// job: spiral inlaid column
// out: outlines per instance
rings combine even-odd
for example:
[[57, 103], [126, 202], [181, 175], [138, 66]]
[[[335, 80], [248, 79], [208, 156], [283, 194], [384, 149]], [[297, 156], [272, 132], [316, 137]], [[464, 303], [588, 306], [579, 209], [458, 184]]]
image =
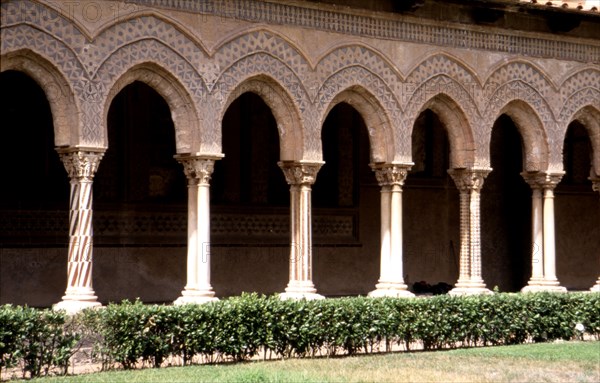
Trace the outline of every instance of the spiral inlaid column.
[[181, 296], [174, 302], [175, 304], [202, 303], [216, 300], [210, 280], [211, 273], [210, 234], [210, 181], [214, 168], [214, 163], [222, 156], [208, 156], [178, 155], [174, 157], [183, 165], [188, 184], [188, 235], [187, 258], [187, 281]]
[[93, 252], [92, 203], [92, 195], [93, 179], [103, 155], [103, 151], [82, 150], [75, 148], [62, 148], [57, 150], [70, 179], [69, 243], [68, 253], [67, 287], [61, 302], [54, 305], [54, 309], [63, 309], [70, 313], [76, 312], [85, 308], [101, 306], [94, 291], [92, 281]]
[[322, 299], [324, 296], [318, 295], [312, 279], [312, 228], [311, 205], [311, 185], [315, 182], [317, 174], [323, 163], [319, 162], [287, 161], [283, 161], [278, 163], [284, 173], [286, 180], [290, 186], [290, 236], [289, 283], [281, 297], [296, 299]]
[[480, 195], [483, 185], [485, 177], [490, 173], [490, 169], [451, 169], [448, 172], [453, 179], [460, 193], [460, 266], [459, 277], [454, 289], [450, 290], [450, 294], [456, 295], [475, 294], [487, 294], [492, 292], [486, 288], [482, 276], [481, 268], [480, 201]]
[[[592, 182], [592, 186], [593, 190], [599, 192], [600, 194], [600, 177], [591, 177], [589, 178]], [[599, 276], [595, 284], [590, 290], [591, 291], [600, 293], [600, 276]], [[596, 256], [596, 267], [598, 267], [599, 262]]]
[[381, 189], [381, 220], [380, 277], [374, 291], [369, 292], [369, 296], [376, 297], [414, 297], [404, 282], [403, 265], [403, 234], [402, 211], [402, 187], [412, 164], [377, 163], [379, 164], [371, 164]]

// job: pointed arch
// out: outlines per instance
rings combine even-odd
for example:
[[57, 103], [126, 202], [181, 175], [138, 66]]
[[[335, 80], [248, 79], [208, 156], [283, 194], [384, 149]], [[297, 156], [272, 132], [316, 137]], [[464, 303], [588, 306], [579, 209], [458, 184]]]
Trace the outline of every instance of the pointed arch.
[[[420, 113], [428, 109], [434, 112], [445, 127], [447, 132], [450, 146], [450, 167], [455, 169], [460, 168], [472, 168], [475, 164], [475, 144], [471, 127], [466, 114], [459, 104], [451, 97], [444, 93], [439, 93], [423, 103], [418, 112], [411, 121], [416, 120]], [[414, 121], [411, 130], [414, 126]]]
[[[576, 121], [580, 122], [586, 129], [588, 133], [591, 142], [593, 154], [592, 159], [592, 167], [591, 171], [596, 177], [600, 177], [600, 110], [592, 106], [587, 105], [578, 110], [574, 115], [567, 125], [567, 128], [571, 122]], [[565, 135], [567, 130], [565, 127]]]
[[11, 70], [20, 71], [31, 77], [43, 90], [49, 103], [51, 109], [54, 129], [54, 140], [55, 146], [69, 146], [77, 144], [79, 120], [79, 111], [78, 104], [71, 87], [61, 72], [51, 63], [32, 51], [23, 49], [3, 55], [0, 61], [0, 72]]
[[346, 103], [355, 109], [360, 114], [364, 121], [369, 134], [371, 162], [376, 163], [393, 161], [394, 153], [394, 135], [392, 125], [388, 116], [383, 107], [377, 98], [365, 88], [360, 86], [352, 86], [343, 90], [333, 97], [325, 110], [321, 125], [325, 122], [325, 119], [333, 108], [340, 103]]
[[176, 150], [178, 154], [187, 153], [196, 153], [199, 146], [198, 135], [200, 131], [199, 120], [194, 102], [184, 86], [179, 82], [177, 78], [156, 63], [148, 62], [130, 68], [111, 85], [103, 104], [103, 121], [104, 137], [108, 137], [106, 132], [108, 112], [113, 99], [123, 88], [135, 81], [140, 81], [152, 87], [160, 96], [164, 98], [170, 109], [175, 128], [175, 134]]
[[293, 99], [283, 86], [271, 77], [263, 74], [251, 77], [243, 81], [228, 94], [221, 111], [219, 114], [219, 128], [225, 113], [233, 101], [243, 94], [248, 92], [253, 93], [259, 96], [271, 110], [276, 121], [280, 139], [280, 160], [284, 161], [291, 160], [301, 160], [303, 155], [303, 133], [300, 113]]
[[543, 171], [548, 169], [549, 163], [549, 152], [548, 137], [543, 124], [542, 120], [531, 105], [521, 100], [512, 100], [503, 106], [494, 117], [494, 121], [499, 117], [504, 114], [511, 118], [520, 134], [522, 139], [524, 157], [523, 166], [525, 171]]

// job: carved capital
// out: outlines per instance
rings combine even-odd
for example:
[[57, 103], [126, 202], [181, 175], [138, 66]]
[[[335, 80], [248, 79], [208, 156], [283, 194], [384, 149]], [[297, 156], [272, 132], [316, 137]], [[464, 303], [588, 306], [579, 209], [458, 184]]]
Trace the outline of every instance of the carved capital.
[[563, 177], [564, 173], [556, 173], [534, 172], [522, 172], [521, 174], [525, 181], [529, 184], [532, 189], [554, 189]]
[[484, 180], [491, 171], [488, 169], [449, 169], [448, 172], [454, 181], [457, 187], [461, 191], [480, 191], [484, 184]]
[[72, 180], [89, 181], [91, 182], [98, 168], [104, 153], [99, 151], [81, 150], [68, 148], [70, 149], [57, 149], [60, 158], [64, 165], [70, 179]]
[[405, 180], [412, 165], [408, 164], [379, 163], [375, 164], [369, 164], [375, 173], [376, 178], [380, 186], [391, 186], [396, 185], [403, 186]]
[[176, 155], [175, 159], [183, 165], [184, 172], [188, 180], [188, 185], [209, 185], [210, 183], [211, 176], [214, 170], [215, 161], [221, 157], [192, 156], [186, 155]]
[[288, 184], [293, 185], [310, 185], [314, 183], [318, 172], [324, 163], [320, 162], [306, 162], [286, 161], [282, 161], [277, 163], [283, 171]]
[[595, 191], [600, 192], [600, 177], [590, 177], [588, 178], [591, 182], [592, 180], [592, 189]]

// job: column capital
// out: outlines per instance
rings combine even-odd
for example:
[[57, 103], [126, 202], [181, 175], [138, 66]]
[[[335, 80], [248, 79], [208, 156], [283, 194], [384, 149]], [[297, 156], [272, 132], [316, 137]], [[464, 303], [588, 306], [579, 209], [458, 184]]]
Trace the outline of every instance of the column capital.
[[532, 189], [554, 189], [562, 179], [564, 172], [553, 173], [539, 172], [522, 172], [521, 174], [525, 181], [529, 184]]
[[373, 163], [369, 165], [375, 173], [376, 178], [380, 186], [391, 186], [396, 185], [403, 186], [405, 180], [408, 174], [408, 172], [411, 168], [413, 164], [389, 163]]
[[292, 161], [281, 161], [277, 163], [284, 173], [286, 180], [289, 185], [312, 185], [316, 181], [317, 173], [325, 162], [314, 162]]
[[483, 186], [484, 180], [491, 171], [490, 169], [449, 169], [448, 173], [454, 181], [457, 187], [461, 191], [480, 191]]
[[99, 166], [101, 160], [104, 154], [104, 150], [77, 148], [58, 148], [56, 149], [70, 179], [74, 179], [91, 182]]
[[188, 185], [209, 185], [212, 174], [214, 170], [214, 165], [215, 161], [220, 159], [224, 156], [210, 155], [212, 156], [192, 155], [183, 154], [185, 155], [175, 155], [174, 158], [183, 165], [184, 172], [188, 180]]
[[591, 182], [592, 180], [592, 189], [595, 191], [600, 192], [600, 177], [590, 177], [588, 178]]

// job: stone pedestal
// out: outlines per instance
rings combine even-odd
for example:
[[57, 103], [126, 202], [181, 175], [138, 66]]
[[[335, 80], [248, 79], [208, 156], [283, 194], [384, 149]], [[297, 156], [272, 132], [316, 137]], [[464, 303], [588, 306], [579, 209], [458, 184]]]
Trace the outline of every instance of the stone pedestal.
[[217, 300], [210, 281], [210, 180], [215, 161], [223, 156], [210, 156], [178, 155], [174, 157], [183, 165], [188, 182], [188, 226], [187, 259], [187, 282], [181, 296], [174, 302], [175, 304], [204, 303]]
[[285, 299], [321, 299], [324, 297], [319, 295], [312, 281], [312, 234], [311, 201], [311, 185], [315, 182], [317, 174], [323, 163], [319, 162], [287, 161], [283, 161], [278, 163], [284, 173], [286, 180], [290, 186], [290, 238], [289, 281], [284, 293], [279, 296]]
[[54, 309], [67, 311], [69, 313], [75, 313], [83, 309], [101, 306], [93, 289], [92, 276], [93, 256], [92, 201], [92, 193], [93, 179], [103, 155], [103, 151], [87, 150], [79, 148], [62, 148], [57, 150], [70, 178], [70, 200], [67, 287], [61, 302], [54, 305]]
[[486, 294], [492, 293], [486, 286], [482, 278], [481, 269], [480, 221], [480, 195], [483, 185], [485, 177], [490, 173], [490, 169], [453, 169], [448, 171], [460, 192], [460, 267], [458, 280], [454, 287], [448, 294], [455, 295]]
[[414, 297], [404, 282], [403, 273], [403, 253], [402, 249], [403, 243], [402, 210], [402, 187], [412, 164], [403, 164], [384, 163], [380, 164], [371, 164], [381, 189], [381, 239], [380, 262], [380, 277], [375, 287], [376, 289], [367, 294], [371, 297]]

